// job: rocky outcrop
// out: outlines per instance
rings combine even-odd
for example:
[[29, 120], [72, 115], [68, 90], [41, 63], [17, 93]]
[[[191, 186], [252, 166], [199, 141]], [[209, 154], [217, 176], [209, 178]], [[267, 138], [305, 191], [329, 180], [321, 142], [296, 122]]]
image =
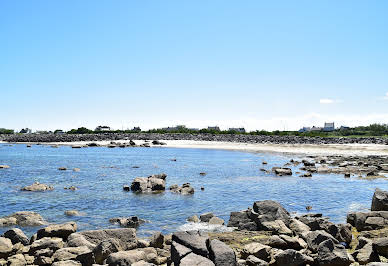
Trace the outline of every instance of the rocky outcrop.
[[169, 190], [173, 192], [182, 194], [183, 195], [187, 195], [194, 194], [195, 190], [194, 189], [190, 184], [191, 183], [185, 183], [180, 187], [177, 185], [173, 185], [169, 187]]
[[138, 177], [134, 179], [131, 185], [131, 190], [134, 192], [142, 193], [151, 192], [157, 192], [164, 191], [166, 186], [166, 182], [165, 180], [167, 176], [166, 174], [158, 174], [156, 175], [152, 175], [148, 177]]
[[0, 218], [0, 226], [10, 226], [14, 225], [25, 226], [40, 226], [46, 224], [46, 223], [42, 216], [39, 214], [35, 212], [29, 211], [20, 211], [22, 212], [18, 212], [11, 214], [11, 215]]
[[373, 195], [371, 207], [371, 211], [388, 211], [388, 192], [386, 191], [380, 190], [378, 187], [375, 191], [374, 195]]
[[41, 192], [42, 191], [49, 191], [54, 189], [54, 187], [49, 185], [38, 183], [40, 182], [36, 182], [31, 185], [27, 186], [26, 186], [20, 189], [23, 191]]
[[50, 225], [37, 231], [37, 239], [39, 239], [45, 237], [56, 237], [61, 238], [65, 240], [67, 239], [69, 235], [76, 232], [77, 228], [77, 226], [75, 222], [67, 222], [69, 223], [61, 224], [56, 224]]

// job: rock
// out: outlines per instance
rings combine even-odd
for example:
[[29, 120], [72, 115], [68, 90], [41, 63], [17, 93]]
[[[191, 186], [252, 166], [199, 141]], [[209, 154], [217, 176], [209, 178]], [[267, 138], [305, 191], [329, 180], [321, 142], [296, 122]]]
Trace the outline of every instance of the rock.
[[274, 257], [275, 262], [273, 265], [281, 266], [285, 265], [289, 266], [308, 265], [312, 264], [314, 261], [314, 259], [298, 251], [296, 251], [292, 249], [288, 249], [277, 253]]
[[194, 216], [190, 216], [187, 220], [187, 221], [196, 223], [200, 222], [200, 220], [197, 215], [192, 215]]
[[181, 261], [179, 265], [182, 266], [196, 266], [194, 265], [203, 266], [214, 266], [215, 264], [210, 260], [205, 257], [192, 253], [190, 253], [184, 257]]
[[32, 243], [30, 247], [29, 254], [33, 255], [37, 250], [46, 249], [55, 250], [53, 251], [60, 249], [64, 247], [64, 243], [61, 238], [54, 238], [44, 237], [44, 238], [37, 240]]
[[270, 253], [271, 247], [266, 245], [260, 244], [262, 243], [256, 243], [255, 242], [245, 245], [241, 252], [241, 258], [245, 259], [249, 257], [248, 256], [252, 255], [260, 259], [268, 262], [270, 259]]
[[183, 195], [189, 195], [194, 193], [195, 192], [194, 188], [189, 184], [191, 183], [185, 183], [180, 187], [177, 185], [176, 184], [171, 186], [170, 187], [169, 189], [173, 192], [182, 194]]
[[66, 171], [68, 169], [65, 167], [59, 167], [58, 170], [62, 171]]
[[297, 235], [301, 235], [311, 230], [311, 228], [307, 225], [300, 221], [294, 218], [293, 217], [290, 221], [289, 228]]
[[339, 243], [333, 236], [326, 232], [322, 230], [319, 230], [315, 231], [311, 231], [306, 234], [305, 235], [304, 237], [306, 241], [309, 248], [310, 249], [315, 252], [316, 251], [317, 251], [319, 245], [323, 242], [327, 240], [331, 240], [334, 242], [333, 243], [337, 244]]
[[199, 173], [201, 176], [205, 176], [207, 174], [205, 172], [201, 172]]
[[13, 246], [11, 240], [7, 238], [1, 237], [0, 238], [0, 259], [3, 258], [7, 258], [11, 253], [13, 249]]
[[74, 233], [70, 235], [67, 240], [67, 245], [70, 247], [74, 247], [87, 246], [88, 248], [92, 250], [97, 245], [95, 244], [90, 242], [82, 235], [78, 233]]
[[0, 169], [7, 169], [11, 167], [7, 165], [0, 165]]
[[37, 239], [39, 239], [45, 237], [58, 237], [63, 239], [66, 240], [70, 234], [75, 233], [77, 229], [77, 226], [75, 222], [69, 222], [67, 223], [50, 225], [37, 231]]
[[311, 172], [307, 172], [301, 175], [299, 176], [302, 177], [312, 177], [312, 176]]
[[131, 265], [134, 263], [145, 259], [145, 252], [140, 250], [131, 250], [129, 251], [121, 251], [114, 253], [110, 254], [106, 260], [106, 264], [110, 266], [114, 266]]
[[149, 244], [152, 247], [159, 248], [163, 249], [164, 243], [164, 235], [160, 233], [162, 232], [157, 232], [152, 235], [151, 240]]
[[164, 191], [165, 189], [165, 180], [167, 175], [165, 174], [157, 174], [159, 175], [154, 175], [147, 177], [138, 177], [134, 179], [131, 185], [131, 190], [134, 192], [139, 192], [143, 193], [145, 192], [160, 191]]
[[266, 231], [270, 231], [274, 233], [279, 234], [292, 235], [292, 231], [288, 228], [282, 220], [276, 220], [274, 221], [262, 222], [260, 227], [261, 229]]
[[83, 231], [78, 233], [74, 233], [69, 236], [68, 241], [68, 246], [75, 246], [78, 242], [78, 244], [82, 243], [82, 245], [86, 245], [85, 240], [91, 245], [98, 245], [102, 241], [106, 239], [112, 238], [117, 239], [124, 250], [132, 249], [137, 247], [136, 230], [132, 228], [119, 228], [117, 229], [109, 229], [97, 230]]
[[117, 223], [121, 226], [123, 227], [136, 228], [140, 226], [141, 224], [145, 223], [145, 220], [141, 219], [136, 216], [129, 216], [131, 217], [123, 218], [124, 217], [113, 218], [109, 219], [109, 222], [113, 223]]
[[348, 213], [347, 218], [347, 222], [357, 228], [358, 232], [359, 231], [371, 230], [380, 229], [388, 225], [388, 211], [374, 211], [370, 212], [356, 212]]
[[376, 188], [375, 192], [372, 199], [371, 210], [372, 211], [388, 211], [388, 192], [386, 191], [381, 190], [378, 188]]
[[214, 262], [215, 266], [236, 266], [237, 264], [236, 255], [234, 251], [229, 246], [222, 242], [216, 239], [215, 239], [208, 242], [209, 256], [210, 259]]
[[354, 252], [353, 255], [358, 263], [362, 265], [366, 264], [370, 262], [376, 262], [380, 261], [378, 254], [375, 249], [372, 242], [370, 241], [365, 244], [359, 249]]
[[207, 237], [201, 236], [197, 233], [191, 232], [175, 232], [172, 236], [172, 241], [174, 241], [190, 249], [195, 253], [202, 256], [206, 257], [208, 256], [208, 252], [206, 243], [208, 238]]
[[208, 223], [210, 224], [217, 225], [224, 225], [225, 221], [224, 223], [224, 220], [218, 217], [215, 217], [215, 216], [211, 218]]
[[245, 265], [250, 266], [268, 266], [268, 262], [267, 262], [256, 257], [252, 255], [249, 255], [246, 260], [237, 264], [239, 266]]
[[80, 246], [82, 247], [67, 247], [56, 250], [52, 257], [54, 261], [63, 261], [75, 259], [81, 254], [90, 253], [90, 249], [89, 248], [85, 246]]
[[21, 212], [17, 212], [5, 217], [0, 218], [0, 226], [9, 226], [13, 225], [26, 226], [40, 226], [46, 224], [46, 223], [42, 217], [42, 216], [37, 213], [30, 211], [23, 211]]
[[209, 222], [210, 220], [210, 219], [214, 217], [214, 214], [210, 212], [202, 214], [200, 216], [200, 221], [203, 222]]
[[171, 245], [171, 260], [174, 264], [175, 265], [179, 265], [182, 258], [188, 254], [192, 252], [192, 250], [174, 241], [173, 241]]
[[273, 170], [277, 176], [278, 175], [282, 176], [285, 175], [292, 175], [292, 170], [289, 168], [284, 168], [276, 167], [274, 168], [273, 169]]
[[270, 221], [281, 220], [288, 226], [290, 220], [290, 216], [288, 212], [285, 210], [281, 204], [275, 201], [270, 200], [266, 200], [264, 201], [258, 201], [254, 202], [253, 207], [253, 214], [257, 215], [256, 220], [256, 222], [261, 221]]
[[290, 249], [299, 250], [307, 248], [307, 244], [303, 239], [296, 237], [291, 237], [287, 235], [274, 235], [269, 238], [267, 245], [268, 245], [275, 248], [284, 249]]
[[377, 238], [373, 243], [379, 255], [386, 257], [388, 257], [388, 237], [380, 237], [382, 238]]
[[80, 262], [72, 260], [68, 260], [66, 261], [61, 261], [55, 262], [51, 265], [54, 266], [82, 266], [82, 264]]
[[126, 191], [130, 191], [130, 186], [126, 185], [123, 185], [123, 190]]
[[120, 244], [117, 239], [109, 238], [111, 239], [108, 239], [104, 240], [97, 245], [93, 250], [94, 257], [97, 264], [103, 264], [104, 260], [107, 259], [110, 254], [121, 251], [123, 250]]
[[35, 182], [34, 184], [27, 186], [24, 187], [20, 190], [25, 191], [37, 192], [42, 191], [49, 191], [54, 189], [55, 188], [49, 185], [43, 184], [38, 183], [40, 182]]
[[318, 255], [317, 260], [319, 263], [319, 265], [341, 266], [347, 266], [351, 264], [353, 262], [347, 253], [346, 249], [344, 248], [338, 248], [335, 244], [331, 239], [327, 239], [319, 244], [317, 248]]
[[11, 266], [16, 266], [27, 265], [27, 262], [23, 254], [16, 254], [14, 255], [9, 257], [8, 260], [8, 265]]
[[138, 239], [137, 242], [137, 248], [142, 248], [149, 247], [150, 245], [149, 241], [148, 241], [144, 239]]
[[256, 223], [251, 220], [248, 214], [249, 211], [248, 210], [244, 210], [244, 211], [235, 212], [231, 212], [229, 221], [227, 226], [230, 227], [236, 227], [240, 230], [248, 230], [252, 231], [257, 230], [257, 226]]
[[67, 216], [79, 216], [81, 215], [79, 211], [75, 210], [67, 210], [63, 213]]
[[79, 172], [80, 170], [80, 168], [73, 168], [74, 173], [75, 172]]
[[18, 228], [14, 228], [7, 231], [3, 234], [4, 237], [10, 239], [12, 243], [13, 244], [20, 243], [24, 245], [28, 245], [29, 244], [29, 240], [28, 238], [21, 229]]

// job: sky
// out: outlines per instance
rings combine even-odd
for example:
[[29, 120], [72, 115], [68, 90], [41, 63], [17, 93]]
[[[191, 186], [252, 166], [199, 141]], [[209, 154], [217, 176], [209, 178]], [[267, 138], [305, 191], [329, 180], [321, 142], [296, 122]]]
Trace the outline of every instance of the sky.
[[355, 0], [279, 1], [233, 1], [223, 0], [201, 1], [143, 0], [139, 1], [77, 0], [56, 1], [0, 0], [0, 92], [1, 98], [0, 127], [16, 129], [27, 127], [37, 130], [71, 129], [83, 126], [93, 128], [99, 125], [107, 125], [119, 130], [139, 126], [145, 129], [183, 124], [199, 128], [218, 125], [222, 128], [243, 127], [249, 130], [296, 130], [303, 126], [322, 126], [325, 121], [347, 126], [366, 125], [373, 123], [388, 123], [388, 10], [388, 1], [382, 0], [359, 1]]

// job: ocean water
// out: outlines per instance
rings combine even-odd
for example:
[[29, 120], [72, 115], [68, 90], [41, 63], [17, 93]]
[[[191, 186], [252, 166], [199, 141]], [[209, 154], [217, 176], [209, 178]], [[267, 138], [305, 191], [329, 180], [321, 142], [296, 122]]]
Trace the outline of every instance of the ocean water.
[[[227, 221], [231, 211], [237, 211], [252, 206], [254, 201], [269, 199], [279, 201], [289, 212], [297, 214], [307, 213], [305, 207], [310, 204], [313, 208], [312, 212], [321, 212], [335, 222], [345, 222], [347, 211], [367, 210], [370, 206], [372, 196], [375, 188], [388, 189], [388, 181], [382, 179], [372, 180], [346, 179], [341, 175], [326, 175], [314, 174], [312, 178], [303, 178], [296, 176], [280, 177], [260, 171], [260, 168], [270, 169], [274, 166], [281, 166], [291, 159], [301, 159], [305, 157], [264, 153], [247, 153], [234, 151], [201, 149], [184, 149], [163, 147], [147, 148], [117, 148], [95, 147], [76, 149], [65, 146], [55, 148], [45, 145], [33, 145], [30, 149], [23, 144], [12, 145], [0, 144], [0, 164], [10, 165], [10, 169], [0, 169], [0, 216], [5, 216], [17, 211], [37, 211], [50, 223], [77, 222], [79, 230], [85, 230], [118, 227], [109, 223], [109, 219], [115, 217], [125, 217], [134, 215], [149, 221], [138, 228], [138, 234], [146, 236], [155, 231], [169, 233], [181, 228], [188, 229], [191, 225], [185, 221], [191, 215], [212, 212]], [[123, 191], [122, 186], [130, 183], [136, 177], [153, 175], [151, 174], [167, 173], [167, 186], [189, 182], [195, 189], [194, 195], [182, 195], [173, 193], [167, 190], [159, 194], [137, 194]], [[55, 190], [46, 192], [24, 192], [19, 189], [36, 181], [55, 186]], [[63, 211], [72, 209], [80, 211], [84, 215], [77, 217], [66, 217]], [[22, 228], [29, 236], [39, 228]], [[75, 186], [79, 189], [75, 191], [63, 189], [69, 186]], [[57, 167], [68, 167], [68, 171], [59, 171]], [[2, 227], [0, 234], [9, 228]], [[79, 172], [72, 171], [73, 168], [80, 168]], [[198, 175], [201, 172], [207, 172], [205, 176]], [[266, 161], [269, 165], [262, 165], [262, 161]], [[199, 190], [203, 186], [205, 191]]]

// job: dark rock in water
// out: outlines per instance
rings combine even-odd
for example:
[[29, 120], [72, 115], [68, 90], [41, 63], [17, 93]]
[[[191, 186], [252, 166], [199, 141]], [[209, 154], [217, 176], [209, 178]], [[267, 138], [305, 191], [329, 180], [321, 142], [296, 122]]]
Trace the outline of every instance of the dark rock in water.
[[213, 219], [214, 215], [214, 214], [210, 212], [206, 212], [208, 213], [201, 214], [200, 217], [200, 221], [203, 222], [209, 222], [212, 217]]
[[0, 165], [0, 169], [7, 169], [11, 167], [7, 165]]
[[207, 174], [205, 172], [201, 172], [199, 173], [201, 176], [205, 176]]
[[113, 218], [109, 219], [109, 222], [112, 223], [117, 223], [121, 226], [123, 227], [136, 228], [140, 226], [141, 224], [145, 223], [145, 220], [141, 219], [136, 216], [129, 216], [131, 217], [127, 217], [123, 218], [124, 217]]
[[126, 185], [124, 185], [123, 188], [124, 191], [130, 191], [130, 186]]
[[67, 216], [81, 216], [80, 212], [76, 210], [67, 210], [63, 213]]
[[289, 168], [273, 167], [272, 169], [275, 174], [280, 176], [287, 175], [292, 175], [292, 170]]
[[376, 188], [375, 192], [372, 199], [371, 210], [372, 211], [388, 211], [388, 192], [386, 191], [381, 190], [378, 188]]
[[194, 194], [195, 190], [194, 189], [190, 184], [191, 183], [185, 183], [180, 187], [177, 185], [176, 184], [171, 186], [170, 187], [169, 189], [173, 192], [183, 194], [181, 195], [185, 195]]
[[21, 229], [18, 228], [14, 228], [7, 231], [3, 234], [4, 237], [10, 239], [12, 242], [12, 244], [20, 243], [26, 246], [27, 245], [29, 244], [29, 240], [28, 238]]
[[77, 229], [77, 226], [75, 222], [67, 222], [69, 223], [62, 224], [58, 224], [50, 225], [46, 227], [39, 230], [38, 229], [37, 235], [37, 239], [40, 239], [44, 237], [57, 237], [66, 240], [70, 234], [75, 233]]
[[58, 170], [65, 171], [68, 169], [65, 167], [59, 167]]
[[156, 145], [168, 145], [166, 143], [156, 140], [155, 140], [151, 142], [153, 143], [151, 144]]
[[147, 192], [160, 191], [164, 191], [165, 189], [165, 180], [167, 175], [165, 174], [157, 174], [159, 175], [154, 175], [147, 177], [138, 177], [134, 179], [131, 185], [131, 190], [134, 192], [143, 192], [141, 193]]
[[46, 191], [52, 190], [55, 188], [52, 186], [44, 184], [40, 184], [39, 182], [35, 182], [34, 184], [27, 186], [24, 187], [20, 190], [25, 191], [29, 191], [33, 192]]

